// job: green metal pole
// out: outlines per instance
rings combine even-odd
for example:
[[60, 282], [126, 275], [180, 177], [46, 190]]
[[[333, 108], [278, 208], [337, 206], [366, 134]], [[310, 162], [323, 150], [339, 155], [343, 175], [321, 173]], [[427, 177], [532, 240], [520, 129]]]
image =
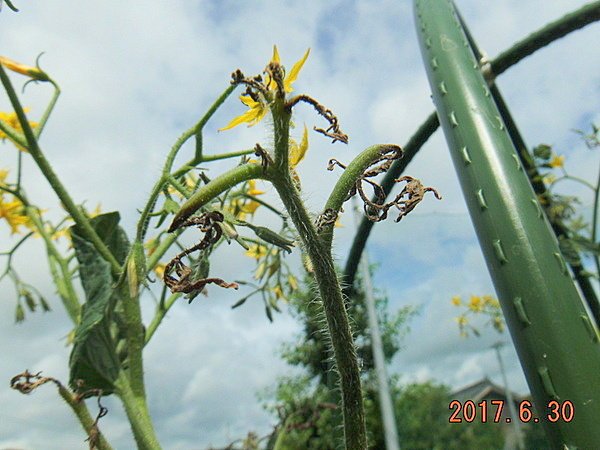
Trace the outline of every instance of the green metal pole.
[[[550, 440], [555, 448], [600, 448], [600, 350], [598, 332], [586, 312], [558, 246], [557, 241], [542, 211], [467, 39], [452, 3], [447, 0], [415, 0], [415, 12], [420, 45], [438, 114], [473, 222], [513, 340], [532, 394], [537, 416], [544, 425]], [[553, 424], [546, 419], [552, 401], [558, 401], [559, 408], [568, 401], [574, 405], [574, 415], [569, 422], [562, 417]]]

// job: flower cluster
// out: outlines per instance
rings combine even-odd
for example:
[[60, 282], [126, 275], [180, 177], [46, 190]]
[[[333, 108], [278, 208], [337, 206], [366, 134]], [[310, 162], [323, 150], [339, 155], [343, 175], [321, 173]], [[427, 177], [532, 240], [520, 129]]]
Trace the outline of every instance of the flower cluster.
[[454, 306], [465, 308], [465, 311], [455, 319], [458, 324], [461, 337], [467, 337], [471, 331], [475, 336], [481, 336], [479, 330], [471, 324], [469, 316], [475, 316], [482, 315], [488, 318], [487, 324], [492, 325], [493, 328], [500, 333], [504, 331], [505, 325], [504, 318], [501, 311], [499, 301], [490, 295], [479, 296], [475, 295], [471, 295], [468, 301], [463, 301], [460, 295], [452, 297], [451, 302]]

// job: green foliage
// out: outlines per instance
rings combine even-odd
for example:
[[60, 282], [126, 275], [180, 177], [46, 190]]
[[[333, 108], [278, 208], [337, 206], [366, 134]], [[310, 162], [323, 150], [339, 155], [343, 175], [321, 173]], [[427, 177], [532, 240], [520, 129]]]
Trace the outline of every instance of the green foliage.
[[[317, 299], [317, 294], [311, 288], [312, 284], [311, 277], [307, 275], [304, 279], [303, 287], [296, 292], [290, 301], [290, 312], [303, 323], [303, 332], [298, 341], [285, 345], [282, 354], [283, 359], [291, 365], [305, 367], [310, 377], [317, 377], [320, 384], [327, 384], [329, 366], [329, 347], [327, 333], [324, 323], [321, 303]], [[381, 333], [384, 355], [388, 363], [401, 348], [401, 338], [408, 330], [406, 323], [408, 319], [414, 312], [412, 307], [406, 307], [401, 309], [394, 314], [390, 314], [388, 310], [388, 298], [379, 296], [375, 301]], [[374, 364], [368, 325], [368, 319], [364, 296], [359, 280], [358, 285], [353, 296], [347, 303], [348, 312], [352, 320], [357, 354], [362, 363], [362, 373], [368, 373], [373, 368]]]
[[449, 388], [443, 385], [430, 382], [415, 384], [411, 384], [399, 389], [396, 394], [396, 415], [399, 427], [399, 437], [403, 449], [422, 450], [502, 449], [504, 445], [500, 424], [486, 423], [475, 421], [471, 423], [449, 423], [449, 411], [448, 407], [451, 396]]
[[[117, 346], [114, 337], [113, 313], [118, 300], [118, 296], [111, 273], [110, 264], [98, 253], [93, 244], [86, 240], [78, 226], [74, 226], [70, 229], [76, 256], [80, 266], [79, 271], [86, 301], [82, 308], [81, 321], [75, 331], [74, 344], [70, 359], [70, 385], [76, 390], [102, 389], [105, 394], [112, 392], [114, 382], [118, 375], [120, 365], [116, 350]], [[130, 247], [124, 231], [118, 225], [120, 218], [118, 213], [114, 212], [101, 215], [91, 220], [91, 224], [102, 240], [122, 264]]]

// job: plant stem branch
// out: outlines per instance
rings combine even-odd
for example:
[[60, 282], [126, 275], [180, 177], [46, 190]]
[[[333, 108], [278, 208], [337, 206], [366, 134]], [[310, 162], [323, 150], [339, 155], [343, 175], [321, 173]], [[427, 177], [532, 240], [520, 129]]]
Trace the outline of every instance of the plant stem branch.
[[272, 181], [298, 231], [305, 249], [313, 265], [315, 277], [323, 304], [340, 379], [346, 448], [350, 450], [363, 450], [367, 449], [366, 430], [359, 367], [346, 309], [331, 254], [324, 246], [301, 199], [298, 191], [290, 175], [287, 154], [289, 146], [289, 123], [292, 111], [287, 111], [276, 101], [272, 107], [275, 127], [275, 167], [272, 171]]
[[118, 394], [122, 402], [127, 416], [131, 425], [134, 437], [139, 450], [160, 450], [160, 445], [154, 431], [145, 396], [136, 395], [129, 383], [128, 377], [121, 371], [115, 385]]
[[74, 394], [61, 384], [57, 384], [58, 388], [59, 394], [71, 408], [77, 417], [84, 430], [89, 437], [94, 436], [97, 432], [97, 440], [96, 442], [98, 450], [112, 450], [112, 448], [103, 435], [97, 428], [97, 424], [95, 419], [91, 415], [84, 400], [77, 398]]
[[65, 208], [71, 216], [77, 225], [81, 227], [83, 235], [89, 240], [104, 259], [110, 264], [113, 275], [118, 275], [121, 270], [121, 266], [97, 234], [91, 225], [88, 219], [85, 215], [72, 199], [41, 150], [14, 89], [2, 66], [0, 64], [0, 78], [20, 123], [27, 142], [27, 147], [32, 157], [59, 198]]

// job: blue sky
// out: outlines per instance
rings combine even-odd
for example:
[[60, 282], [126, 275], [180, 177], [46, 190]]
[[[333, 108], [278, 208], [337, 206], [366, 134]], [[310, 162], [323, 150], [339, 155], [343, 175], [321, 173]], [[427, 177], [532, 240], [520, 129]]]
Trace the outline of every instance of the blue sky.
[[[273, 43], [278, 45], [284, 65], [290, 66], [310, 47], [312, 51], [295, 87], [327, 104], [338, 116], [351, 144], [345, 147], [310, 134], [310, 152], [299, 168], [305, 198], [311, 210], [318, 211], [337, 177], [324, 169], [331, 156], [346, 162], [369, 144], [390, 142], [403, 145], [433, 109], [416, 39], [410, 1], [330, 1], [244, 2], [174, 1], [168, 2], [119, 1], [87, 2], [48, 0], [39, 3], [16, 1], [20, 14], [4, 8], [0, 14], [0, 54], [29, 63], [43, 50], [42, 65], [61, 85], [63, 93], [42, 138], [42, 147], [76, 200], [92, 207], [101, 202], [103, 211], [120, 210], [126, 230], [131, 233], [138, 216], [136, 210], [145, 200], [168, 149], [228, 85], [231, 72], [238, 67], [248, 74], [259, 73], [271, 57]], [[401, 223], [386, 222], [376, 225], [369, 244], [370, 261], [381, 264], [374, 281], [387, 292], [392, 310], [412, 304], [421, 310], [389, 372], [399, 374], [403, 382], [433, 378], [458, 387], [487, 375], [500, 384], [495, 355], [488, 348], [499, 337], [490, 331], [480, 339], [459, 339], [451, 296], [494, 293], [442, 135], [438, 131], [407, 169], [407, 173], [438, 189], [444, 198], [441, 202], [429, 197]], [[274, 324], [267, 323], [260, 302], [249, 302], [232, 312], [229, 307], [238, 297], [233, 293], [211, 289], [208, 299], [175, 306], [145, 353], [150, 407], [165, 449], [186, 449], [222, 445], [252, 429], [264, 434], [274, 420], [263, 411], [254, 393], [274, 384], [277, 377], [291, 371], [277, 357], [276, 350], [300, 330], [287, 314], [278, 315]], [[68, 350], [63, 341], [71, 327], [58, 304], [39, 242], [30, 242], [15, 259], [24, 276], [34, 281], [55, 306], [52, 313], [30, 315], [24, 324], [13, 324], [14, 292], [7, 280], [0, 283], [0, 396], [0, 448], [49, 449], [86, 448], [83, 433], [52, 387], [45, 386], [26, 398], [7, 388], [9, 378], [27, 368], [67, 381]], [[596, 179], [598, 157], [585, 149], [571, 129], [588, 128], [591, 121], [599, 122], [600, 61], [591, 43], [600, 41], [600, 26], [592, 24], [519, 63], [499, 78], [499, 85], [528, 144], [549, 143], [566, 156], [566, 169], [586, 179]], [[482, 2], [474, 0], [455, 0], [480, 47], [492, 57], [537, 28], [585, 4], [579, 0]], [[215, 132], [244, 108], [233, 96], [206, 127], [205, 146], [207, 153], [249, 148], [257, 142], [268, 144], [270, 133], [266, 126]], [[116, 400], [105, 399], [110, 411], [100, 425], [116, 448], [133, 448], [127, 425]], [[61, 217], [58, 202], [32, 164], [27, 162], [25, 183], [29, 197], [48, 208], [51, 217]], [[213, 264], [239, 278], [252, 276], [252, 263], [231, 250]], [[512, 389], [522, 393], [527, 389], [512, 347], [503, 351]], [[51, 91], [41, 85], [28, 87], [23, 100], [34, 116], [46, 104]], [[353, 218], [344, 216], [334, 252], [343, 262], [353, 233]], [[323, 125], [308, 108], [300, 108], [295, 119], [298, 124]], [[0, 167], [14, 167], [14, 148], [0, 144]], [[10, 245], [9, 229], [0, 224], [1, 248]], [[151, 317], [153, 299], [145, 297], [144, 316]], [[229, 166], [227, 162], [209, 166], [211, 176]], [[0, 111], [8, 108], [7, 98], [0, 96]]]

